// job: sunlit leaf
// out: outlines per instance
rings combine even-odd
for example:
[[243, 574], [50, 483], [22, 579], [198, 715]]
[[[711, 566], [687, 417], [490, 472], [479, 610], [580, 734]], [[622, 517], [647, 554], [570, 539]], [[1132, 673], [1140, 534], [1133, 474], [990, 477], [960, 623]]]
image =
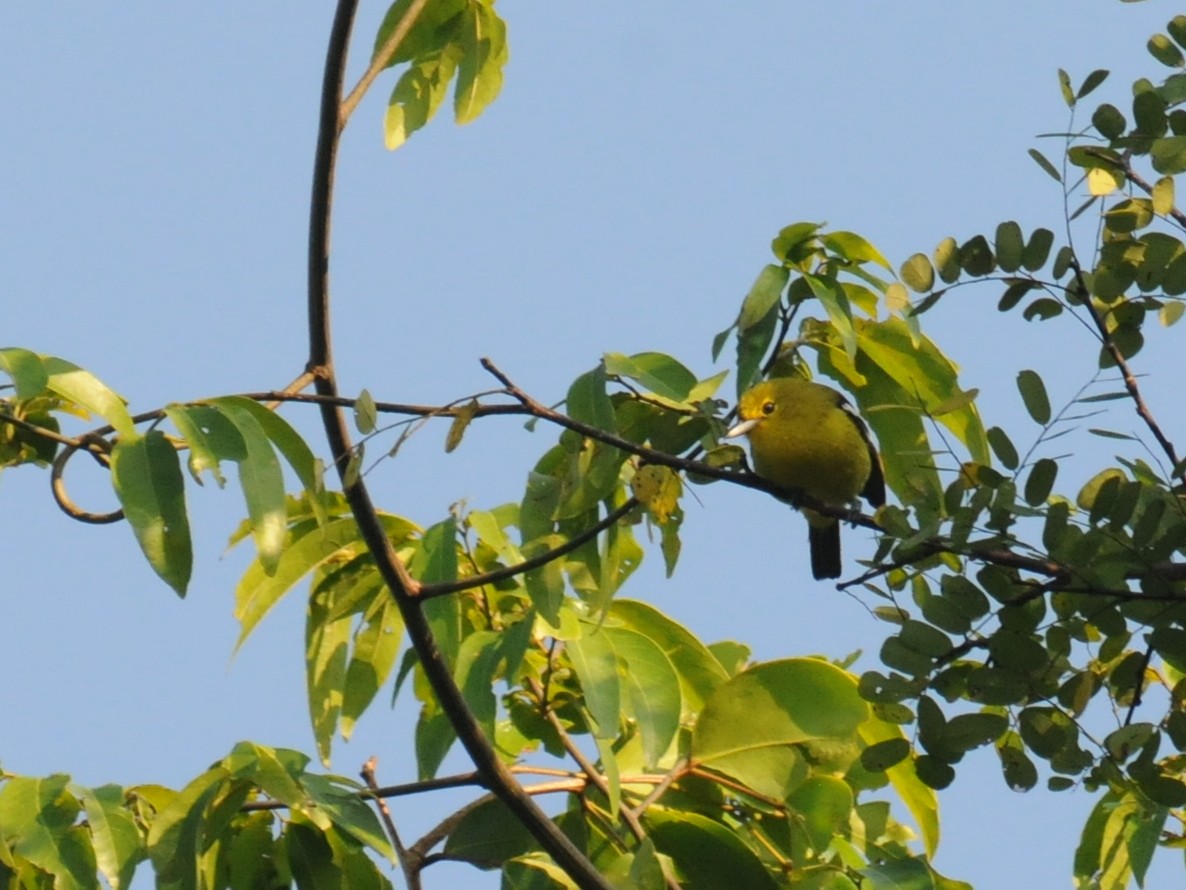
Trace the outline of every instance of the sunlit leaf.
[[111, 456], [112, 481], [126, 517], [145, 556], [155, 572], [181, 596], [185, 595], [192, 569], [192, 547], [184, 493], [184, 481], [176, 449], [159, 430], [150, 430], [146, 435], [123, 438], [117, 442]]

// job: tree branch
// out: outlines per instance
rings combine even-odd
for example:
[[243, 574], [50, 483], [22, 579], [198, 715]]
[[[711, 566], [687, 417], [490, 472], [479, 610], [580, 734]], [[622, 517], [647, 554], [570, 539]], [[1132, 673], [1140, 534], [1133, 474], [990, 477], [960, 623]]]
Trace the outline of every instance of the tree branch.
[[398, 23], [383, 45], [375, 54], [369, 67], [349, 94], [341, 103], [337, 125], [340, 133], [344, 129], [351, 115], [373, 82], [387, 66], [402, 42], [427, 4], [427, 0], [413, 0], [402, 19]]
[[1071, 263], [1082, 298], [1082, 304], [1093, 323], [1102, 345], [1120, 371], [1126, 389], [1134, 404], [1136, 412], [1159, 444], [1171, 463], [1171, 474], [1180, 475], [1179, 461], [1173, 444], [1163, 432], [1153, 416], [1141, 393], [1135, 377], [1127, 361], [1108, 330], [1103, 317], [1098, 311], [1084, 280], [1084, 274], [1077, 258], [1072, 256]]
[[[485, 783], [579, 886], [593, 890], [610, 890], [610, 885], [587, 858], [526, 793], [496, 753], [467, 704], [433, 636], [418, 596], [419, 586], [396, 555], [384, 531], [364, 481], [360, 477], [345, 485], [352, 447], [346, 419], [340, 408], [324, 403], [320, 408], [328, 444], [361, 534], [403, 618], [407, 632], [426, 677], [458, 737]], [[339, 396], [333, 369], [329, 317], [329, 267], [332, 200], [337, 151], [344, 118], [341, 98], [348, 46], [358, 0], [339, 0], [331, 32], [324, 73], [310, 207], [308, 278], [309, 373], [313, 375], [317, 393], [330, 398]]]
[[379, 788], [375, 774], [378, 759], [372, 755], [365, 763], [360, 773], [371, 793], [371, 797], [379, 811], [382, 822], [395, 850], [409, 890], [421, 890], [420, 871], [420, 863], [410, 859], [407, 850], [403, 845], [389, 808], [385, 800], [377, 794]]
[[625, 517], [640, 504], [636, 499], [630, 498], [619, 507], [609, 513], [600, 521], [564, 543], [517, 564], [449, 582], [423, 585], [420, 589], [420, 598], [424, 600], [476, 588], [510, 578], [543, 566], [581, 546]]
[[[543, 689], [534, 678], [528, 678], [528, 684], [533, 694], [539, 699], [546, 719], [557, 734], [570, 757], [576, 762], [588, 780], [606, 797], [611, 797], [608, 781], [587, 758], [572, 738], [563, 723], [543, 697]], [[638, 842], [644, 841], [647, 836], [638, 816], [634, 811], [626, 807], [619, 807], [619, 817], [627, 826]], [[680, 886], [671, 874], [666, 865], [661, 863], [664, 882], [670, 890], [680, 890]]]

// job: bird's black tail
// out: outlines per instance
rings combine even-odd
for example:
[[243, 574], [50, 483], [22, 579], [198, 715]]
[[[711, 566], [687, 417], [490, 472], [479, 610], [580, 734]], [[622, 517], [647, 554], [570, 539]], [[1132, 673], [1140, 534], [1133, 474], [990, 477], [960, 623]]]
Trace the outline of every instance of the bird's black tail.
[[841, 567], [840, 524], [834, 521], [824, 525], [809, 524], [809, 540], [812, 572], [815, 579], [829, 579], [841, 577]]

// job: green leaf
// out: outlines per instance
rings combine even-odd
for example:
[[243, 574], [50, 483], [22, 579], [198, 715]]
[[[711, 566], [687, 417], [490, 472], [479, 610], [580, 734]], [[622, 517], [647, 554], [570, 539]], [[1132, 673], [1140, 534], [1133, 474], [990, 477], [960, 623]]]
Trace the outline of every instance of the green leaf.
[[737, 323], [740, 336], [762, 322], [778, 305], [783, 291], [789, 278], [789, 270], [783, 265], [769, 264], [762, 269], [743, 302]]
[[1017, 271], [1022, 264], [1024, 239], [1020, 226], [1014, 221], [1007, 221], [999, 224], [996, 231], [995, 241], [998, 264], [1003, 271], [1010, 273]]
[[1087, 821], [1074, 857], [1074, 873], [1076, 880], [1084, 886], [1092, 885], [1110, 888], [1123, 888], [1134, 876], [1142, 883], [1168, 813], [1167, 807], [1144, 807], [1136, 795], [1130, 792], [1122, 794], [1109, 790], [1098, 801]]
[[865, 238], [855, 233], [846, 231], [838, 231], [820, 234], [820, 241], [830, 250], [844, 259], [857, 264], [871, 262], [879, 266], [888, 272], [892, 272], [892, 266], [880, 251]]
[[694, 812], [651, 810], [646, 815], [646, 825], [657, 850], [671, 858], [682, 875], [695, 876], [695, 883], [685, 884], [690, 890], [730, 887], [747, 890], [776, 890], [777, 885], [759, 858], [743, 841], [740, 836], [719, 823]]
[[861, 756], [861, 762], [864, 768], [872, 772], [882, 772], [908, 758], [911, 750], [909, 742], [904, 738], [889, 738], [871, 745], [863, 750]]
[[933, 288], [935, 277], [935, 271], [926, 255], [921, 253], [915, 253], [901, 267], [900, 274], [904, 283], [917, 293], [927, 293]]
[[992, 249], [983, 235], [976, 235], [960, 246], [959, 251], [959, 263], [966, 273], [974, 277], [983, 277], [992, 273], [996, 265], [996, 260], [993, 254]]
[[1167, 23], [1167, 31], [1172, 39], [1181, 47], [1186, 48], [1186, 15], [1178, 14]]
[[125, 794], [121, 787], [109, 784], [91, 789], [80, 789], [74, 793], [83, 803], [90, 832], [97, 867], [112, 890], [122, 890], [130, 884], [137, 864], [147, 858], [144, 839], [131, 811], [125, 804]]
[[1159, 62], [1167, 67], [1178, 68], [1186, 66], [1186, 59], [1179, 48], [1165, 34], [1155, 34], [1148, 40], [1147, 47], [1149, 53]]
[[191, 575], [193, 555], [184, 494], [184, 482], [177, 451], [162, 432], [153, 429], [145, 435], [122, 438], [116, 443], [111, 456], [112, 481], [124, 512], [145, 556], [155, 572], [181, 596], [185, 594]]
[[1176, 135], [1154, 139], [1150, 151], [1150, 156], [1153, 168], [1162, 175], [1175, 175], [1186, 171], [1186, 136]]
[[817, 234], [822, 227], [820, 223], [800, 222], [783, 227], [772, 241], [771, 249], [780, 263], [799, 264], [810, 257], [819, 253]]
[[300, 821], [291, 821], [284, 832], [284, 849], [287, 855], [289, 868], [299, 890], [333, 890], [344, 886], [341, 868], [334, 862], [333, 851], [324, 833]]
[[459, 44], [451, 43], [439, 51], [418, 59], [401, 75], [392, 91], [384, 119], [384, 135], [386, 148], [393, 150], [402, 146], [412, 134], [423, 127], [434, 117], [446, 94], [463, 52]]
[[[236, 588], [234, 615], [242, 627], [235, 648], [239, 648], [258, 623], [297, 581], [335, 555], [341, 554], [343, 561], [366, 551], [357, 524], [352, 517], [332, 520], [321, 528], [311, 522], [293, 532], [287, 539], [275, 571], [269, 575], [257, 558], [248, 568]], [[402, 530], [393, 528], [393, 545], [404, 540], [413, 528], [406, 523]]]
[[778, 306], [774, 305], [756, 324], [742, 330], [739, 325], [737, 343], [737, 366], [736, 389], [738, 397], [757, 381], [761, 372], [762, 362], [774, 336], [779, 317]]
[[358, 794], [360, 787], [356, 783], [342, 784], [347, 781], [339, 778], [306, 773], [301, 776], [301, 783], [309, 799], [316, 806], [302, 808], [306, 815], [319, 810], [338, 829], [377, 853], [391, 864], [396, 863], [396, 853], [375, 811], [369, 803]]
[[[460, 21], [460, 15], [466, 7], [466, 0], [435, 0], [425, 5], [391, 58], [386, 61], [388, 66], [410, 61], [415, 58], [440, 51], [451, 37]], [[397, 0], [389, 8], [377, 30], [371, 58], [376, 58], [396, 28], [402, 22], [414, 0]]]
[[1027, 503], [1033, 506], [1038, 506], [1046, 502], [1052, 490], [1058, 470], [1057, 462], [1048, 458], [1041, 458], [1034, 464], [1027, 479], [1024, 491], [1024, 497]]
[[1075, 95], [1072, 89], [1069, 75], [1066, 71], [1060, 68], [1058, 72], [1059, 87], [1065, 102], [1069, 108], [1073, 108], [1075, 104]]
[[1084, 80], [1076, 95], [1076, 99], [1081, 99], [1096, 89], [1109, 75], [1109, 71], [1102, 69], [1095, 69]]
[[235, 789], [225, 768], [216, 766], [195, 778], [164, 805], [156, 807], [156, 815], [150, 827], [147, 842], [158, 882], [184, 890], [198, 890], [200, 859], [206, 848], [203, 843], [208, 835], [212, 813], [217, 805], [230, 806], [237, 809], [247, 796], [249, 785], [243, 782]]
[[802, 277], [809, 287], [812, 293], [824, 307], [839, 339], [850, 358], [856, 355], [857, 344], [850, 304], [846, 296], [834, 278], [805, 273]]
[[616, 429], [616, 419], [613, 405], [606, 392], [607, 368], [599, 364], [597, 367], [577, 377], [570, 386], [566, 398], [567, 413], [574, 419], [598, 428], [611, 431]]
[[363, 389], [355, 401], [353, 410], [356, 427], [361, 434], [368, 435], [375, 431], [377, 423], [377, 411], [374, 399], [368, 390]]
[[48, 375], [47, 388], [56, 394], [105, 419], [121, 437], [130, 438], [136, 435], [135, 426], [122, 398], [100, 381], [95, 376], [70, 362], [56, 357], [46, 356], [42, 358], [43, 371]]
[[[12, 776], [0, 786], [0, 843], [8, 846], [12, 852], [52, 876], [54, 890], [89, 890], [98, 886], [95, 876], [96, 860], [85, 828], [75, 824], [81, 806], [67, 789], [69, 776], [58, 774], [43, 778]], [[16, 889], [19, 885], [14, 880], [10, 886]], [[28, 886], [49, 886], [39, 883]], [[0, 864], [0, 874], [5, 870]]]
[[581, 625], [582, 634], [580, 638], [567, 642], [566, 649], [585, 696], [585, 704], [594, 720], [593, 733], [596, 738], [611, 739], [617, 737], [621, 697], [621, 685], [616, 652], [608, 636], [600, 626], [583, 621]]
[[393, 599], [384, 590], [378, 610], [372, 609], [361, 628], [355, 634], [353, 650], [347, 668], [342, 697], [340, 727], [344, 738], [350, 738], [357, 720], [371, 703], [390, 675], [401, 645], [404, 627], [402, 617]]
[[934, 264], [938, 271], [941, 280], [948, 284], [952, 284], [959, 279], [961, 272], [959, 264], [959, 246], [953, 237], [947, 237], [937, 246], [934, 252]]
[[719, 686], [728, 679], [729, 675], [713, 653], [690, 632], [648, 603], [617, 599], [612, 604], [610, 614], [613, 618], [623, 621], [627, 627], [647, 637], [664, 652], [678, 674], [685, 717], [700, 713], [705, 702]]
[[1092, 116], [1093, 126], [1106, 138], [1110, 140], [1115, 139], [1123, 134], [1127, 126], [1127, 122], [1124, 116], [1115, 106], [1106, 103], [1099, 106]]
[[691, 754], [699, 763], [734, 777], [759, 793], [780, 800], [799, 782], [806, 767], [795, 745], [819, 740], [852, 741], [858, 726], [869, 716], [868, 706], [857, 692], [857, 684], [852, 675], [820, 660], [801, 658], [764, 663], [750, 668], [717, 688], [701, 714], [692, 735]]
[[1050, 420], [1052, 415], [1049, 401], [1043, 381], [1037, 373], [1031, 370], [1023, 370], [1017, 374], [1017, 385], [1027, 411], [1033, 420], [1040, 425], [1046, 425]]
[[463, 52], [458, 69], [454, 98], [455, 118], [458, 124], [465, 124], [475, 119], [497, 96], [503, 84], [503, 68], [508, 58], [505, 24], [487, 0], [478, 0], [467, 5], [459, 26], [459, 41]]
[[409, 564], [409, 571], [419, 581], [425, 584], [448, 583], [456, 580], [458, 576], [457, 523], [455, 517], [450, 517], [426, 529], [420, 540], [420, 544]]
[[306, 621], [305, 646], [307, 699], [313, 732], [319, 756], [324, 764], [329, 764], [333, 736], [337, 728], [341, 707], [353, 616], [336, 614], [334, 597], [339, 592], [331, 587], [318, 589], [309, 600]]
[[188, 447], [188, 468], [192, 477], [199, 484], [203, 484], [202, 473], [210, 471], [221, 489], [227, 481], [221, 470], [221, 461], [226, 460], [240, 461], [246, 456], [246, 449], [242, 437], [236, 428], [222, 413], [211, 407], [170, 404], [165, 407], [166, 416], [171, 420]]
[[1042, 153], [1032, 148], [1027, 151], [1030, 156], [1041, 168], [1045, 172], [1058, 183], [1062, 183], [1062, 177], [1058, 170]]
[[500, 866], [508, 860], [526, 854], [536, 846], [533, 836], [499, 799], [491, 799], [466, 812], [446, 840], [444, 850], [446, 856], [484, 868]]
[[606, 353], [603, 357], [606, 374], [634, 379], [655, 394], [677, 402], [686, 400], [698, 382], [695, 375], [680, 362], [668, 355], [656, 352], [645, 352], [627, 356], [617, 353]]
[[986, 436], [989, 444], [997, 458], [1006, 469], [1013, 470], [1017, 468], [1020, 460], [1017, 450], [1005, 432], [999, 427], [994, 426], [987, 429]]
[[274, 418], [274, 414], [249, 400], [232, 397], [213, 400], [210, 404], [224, 415], [235, 427], [242, 439], [244, 447], [244, 457], [238, 463], [239, 482], [244, 495], [256, 548], [265, 571], [274, 571], [280, 557], [286, 534], [287, 514], [284, 481], [279, 460], [272, 446], [270, 437], [260, 422], [259, 409]]
[[673, 664], [661, 648], [641, 633], [607, 625], [603, 629], [621, 667], [620, 688], [626, 701], [621, 714], [637, 724], [641, 736], [646, 766], [660, 766], [679, 726], [681, 711], [680, 683]]
[[501, 890], [579, 890], [578, 885], [546, 855], [541, 853], [530, 853], [508, 861], [504, 865]]
[[797, 813], [800, 823], [805, 830], [812, 848], [820, 855], [829, 848], [834, 837], [841, 834], [848, 823], [855, 804], [853, 791], [845, 781], [832, 776], [812, 776], [796, 788], [788, 798], [788, 807]]
[[446, 435], [444, 447], [445, 454], [452, 453], [460, 444], [466, 430], [476, 415], [480, 405], [476, 398], [456, 408], [453, 420]]
[[26, 349], [11, 347], [0, 349], [0, 367], [13, 381], [17, 398], [23, 400], [34, 398], [44, 392], [49, 382], [49, 376], [40, 356]]
[[299, 782], [309, 761], [308, 757], [290, 749], [276, 749], [251, 742], [240, 742], [235, 745], [231, 753], [220, 762], [233, 776], [250, 780], [269, 796], [289, 807], [299, 807], [305, 802], [306, 792]]

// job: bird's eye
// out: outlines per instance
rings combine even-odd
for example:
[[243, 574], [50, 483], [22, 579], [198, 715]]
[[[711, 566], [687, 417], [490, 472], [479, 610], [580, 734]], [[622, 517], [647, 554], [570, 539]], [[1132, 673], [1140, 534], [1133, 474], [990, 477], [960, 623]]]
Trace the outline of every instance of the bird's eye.
[[776, 404], [772, 401], [767, 401], [762, 404], [761, 408], [762, 414], [768, 416], [774, 413]]

